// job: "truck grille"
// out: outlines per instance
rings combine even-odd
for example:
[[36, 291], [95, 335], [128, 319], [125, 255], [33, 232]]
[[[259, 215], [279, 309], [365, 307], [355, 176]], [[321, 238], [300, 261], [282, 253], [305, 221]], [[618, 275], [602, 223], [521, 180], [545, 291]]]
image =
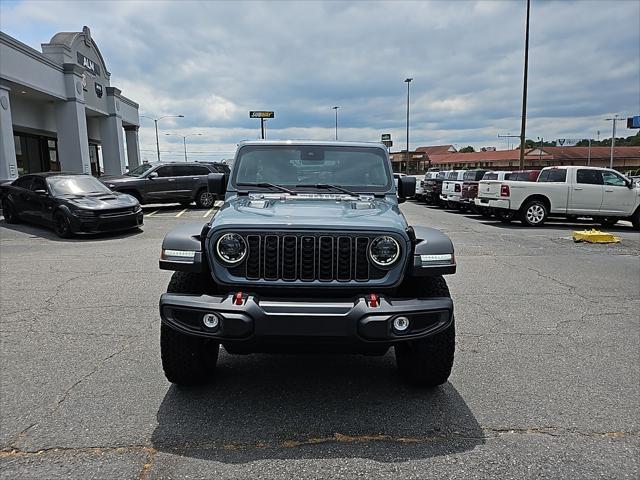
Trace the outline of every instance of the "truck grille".
[[311, 234], [303, 233], [293, 233], [289, 234], [243, 234], [248, 247], [248, 256], [244, 263], [228, 270], [234, 276], [244, 277], [249, 280], [320, 281], [365, 281], [383, 278], [388, 271], [378, 268], [369, 261], [368, 254], [369, 244], [378, 234], [341, 235], [322, 233]]

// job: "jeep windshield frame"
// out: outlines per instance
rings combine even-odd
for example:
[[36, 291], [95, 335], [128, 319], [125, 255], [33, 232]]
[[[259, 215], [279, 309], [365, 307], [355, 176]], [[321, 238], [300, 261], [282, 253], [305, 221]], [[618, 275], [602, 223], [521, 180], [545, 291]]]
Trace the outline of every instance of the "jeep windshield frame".
[[394, 186], [390, 163], [386, 152], [380, 147], [311, 144], [284, 144], [280, 145], [245, 145], [240, 147], [237, 153], [231, 177], [231, 187], [237, 191], [246, 191], [247, 184], [260, 191], [269, 190], [266, 184], [272, 184], [300, 192], [299, 188], [327, 191], [326, 185], [330, 185], [337, 190], [343, 189], [356, 194], [377, 194], [392, 193]]

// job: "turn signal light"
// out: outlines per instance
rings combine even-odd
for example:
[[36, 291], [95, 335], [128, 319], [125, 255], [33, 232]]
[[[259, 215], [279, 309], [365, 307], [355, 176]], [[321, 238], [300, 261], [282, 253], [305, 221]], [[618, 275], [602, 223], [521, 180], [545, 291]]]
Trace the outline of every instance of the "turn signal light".
[[459, 184], [455, 184], [454, 187], [454, 191], [456, 192], [460, 192], [461, 190], [461, 185]]
[[509, 185], [504, 185], [504, 183], [501, 187], [500, 196], [503, 197], [509, 197], [510, 195], [510, 189]]
[[376, 294], [372, 293], [369, 297], [369, 306], [373, 308], [375, 308], [379, 306], [379, 300]]
[[236, 305], [242, 305], [243, 303], [243, 299], [242, 292], [237, 292], [234, 297], [234, 302], [232, 302]]

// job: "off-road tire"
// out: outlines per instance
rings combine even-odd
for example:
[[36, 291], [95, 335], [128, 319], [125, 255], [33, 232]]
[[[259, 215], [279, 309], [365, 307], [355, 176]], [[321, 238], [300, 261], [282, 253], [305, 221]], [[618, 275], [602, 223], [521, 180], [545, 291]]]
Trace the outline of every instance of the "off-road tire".
[[499, 210], [496, 214], [500, 221], [505, 224], [509, 224], [516, 219], [516, 212], [509, 210]]
[[[161, 327], [160, 341], [162, 366], [166, 377], [170, 382], [179, 385], [193, 385], [205, 383], [213, 377], [218, 356], [219, 344], [211, 340], [184, 334], [173, 329], [163, 323]], [[211, 280], [205, 275], [188, 272], [174, 272], [167, 289], [167, 293], [183, 293], [200, 294], [210, 291]]]
[[215, 195], [209, 193], [207, 188], [202, 188], [197, 192], [195, 200], [197, 207], [201, 209], [209, 209], [214, 207], [216, 199]]
[[57, 236], [61, 238], [66, 239], [72, 237], [73, 233], [71, 227], [70, 221], [67, 215], [61, 210], [57, 210], [53, 216], [53, 229]]
[[3, 215], [6, 223], [10, 224], [14, 224], [19, 223], [19, 216], [15, 213], [15, 209], [9, 201], [6, 200], [2, 202]]
[[[397, 368], [402, 378], [410, 384], [426, 387], [435, 387], [444, 383], [448, 380], [453, 366], [455, 350], [455, 322], [453, 318], [451, 323], [445, 330], [424, 339], [408, 341], [397, 344], [394, 346]], [[408, 290], [418, 298], [433, 297], [451, 297], [445, 280], [441, 277], [435, 277], [420, 283], [414, 280]]]

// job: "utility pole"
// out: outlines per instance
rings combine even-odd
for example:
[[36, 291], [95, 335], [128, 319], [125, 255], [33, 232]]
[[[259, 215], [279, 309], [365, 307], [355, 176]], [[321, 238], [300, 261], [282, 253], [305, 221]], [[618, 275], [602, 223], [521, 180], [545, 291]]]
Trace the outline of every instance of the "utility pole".
[[331, 108], [335, 111], [335, 139], [337, 142], [338, 138], [338, 109], [341, 107], [339, 106], [335, 106]]
[[507, 135], [496, 134], [498, 139], [503, 138], [507, 138], [508, 146], [508, 150], [510, 150], [510, 138], [520, 138], [520, 136], [518, 135], [512, 135], [509, 133], [505, 134]]
[[407, 78], [403, 81], [407, 83], [407, 97], [406, 120], [406, 173], [409, 173], [409, 126], [410, 104], [410, 84], [413, 78]]
[[529, 29], [530, 7], [530, 0], [527, 0], [526, 27], [525, 42], [524, 65], [523, 93], [522, 104], [522, 112], [520, 138], [520, 170], [524, 170], [525, 142], [526, 116], [527, 93], [528, 71], [528, 62], [529, 40]]
[[588, 157], [587, 166], [590, 166], [591, 160], [591, 146], [592, 140], [593, 139], [589, 138], [588, 145]]
[[611, 142], [610, 159], [610, 163], [609, 168], [613, 169], [614, 152], [615, 144], [616, 127], [616, 123], [618, 119], [618, 114], [615, 114], [612, 118], [608, 118], [604, 120], [611, 121], [612, 121], [612, 135]]
[[202, 133], [195, 133], [187, 135], [186, 136], [174, 133], [167, 133], [164, 135], [169, 136], [176, 136], [181, 137], [183, 138], [184, 154], [184, 159], [186, 163], [188, 161], [187, 156], [187, 149], [186, 138], [187, 138], [191, 136], [202, 136]]

